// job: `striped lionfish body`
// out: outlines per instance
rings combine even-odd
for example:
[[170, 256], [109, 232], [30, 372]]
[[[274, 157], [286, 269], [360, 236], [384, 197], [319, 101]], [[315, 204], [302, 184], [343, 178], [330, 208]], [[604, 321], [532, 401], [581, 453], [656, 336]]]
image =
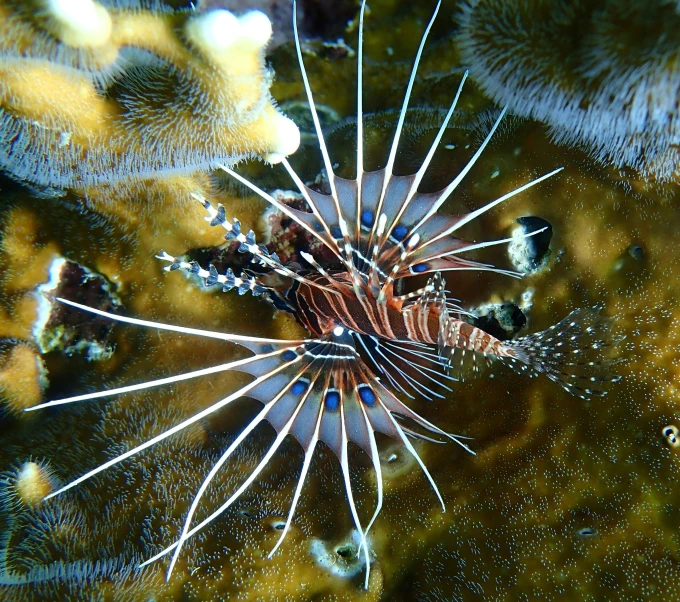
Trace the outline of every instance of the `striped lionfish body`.
[[[510, 349], [498, 339], [460, 319], [451, 318], [447, 309], [451, 306], [444, 293], [444, 281], [438, 272], [421, 291], [423, 296], [408, 299], [392, 296], [392, 286], [384, 301], [378, 301], [370, 294], [359, 297], [349, 284], [338, 279], [332, 285], [337, 294], [307, 286], [300, 286], [295, 295], [300, 311], [299, 319], [308, 330], [320, 336], [340, 324], [356, 335], [363, 335], [383, 338], [395, 342], [410, 342], [436, 345], [443, 335], [454, 340], [451, 347], [500, 356], [508, 354]], [[448, 326], [452, 334], [446, 334]]]
[[[119, 322], [229, 341], [252, 351], [251, 357], [167, 378], [50, 402], [41, 407], [117, 395], [234, 369], [252, 375], [250, 383], [180, 423], [86, 473], [50, 496], [56, 495], [168, 437], [245, 396], [261, 401], [263, 408], [223, 453], [196, 493], [177, 540], [147, 563], [170, 553], [169, 578], [184, 542], [229, 508], [262, 471], [288, 434], [296, 438], [306, 453], [287, 519], [273, 553], [278, 549], [290, 527], [316, 445], [323, 441], [339, 458], [350, 509], [360, 539], [368, 586], [370, 559], [367, 534], [382, 507], [381, 465], [374, 433], [379, 432], [402, 444], [415, 458], [443, 507], [443, 500], [432, 477], [410, 441], [414, 439], [446, 438], [469, 450], [462, 437], [445, 432], [407, 406], [401, 398], [443, 396], [437, 391], [453, 378], [446, 372], [457, 352], [498, 358], [514, 367], [540, 372], [581, 397], [604, 394], [599, 373], [607, 362], [599, 357], [607, 324], [595, 310], [577, 310], [549, 330], [505, 343], [463, 320], [467, 314], [448, 297], [442, 273], [463, 270], [484, 270], [516, 275], [463, 257], [465, 253], [508, 240], [474, 243], [455, 237], [459, 230], [482, 213], [560, 171], [548, 173], [466, 215], [446, 217], [438, 211], [482, 153], [502, 119], [504, 110], [484, 141], [452, 183], [439, 193], [423, 194], [417, 190], [462, 92], [463, 78], [445, 120], [421, 168], [412, 176], [395, 176], [392, 171], [419, 59], [439, 6], [426, 29], [416, 57], [386, 167], [378, 172], [363, 171], [362, 79], [361, 70], [364, 7], [362, 3], [358, 51], [357, 178], [351, 181], [334, 176], [305, 71], [296, 27], [294, 40], [331, 191], [328, 195], [307, 188], [285, 158], [278, 157], [305, 198], [308, 212], [288, 207], [229, 168], [222, 168], [301, 226], [331, 252], [341, 269], [327, 270], [308, 253], [300, 253], [306, 265], [283, 264], [276, 255], [256, 243], [253, 232], [243, 233], [239, 221], [227, 219], [224, 209], [197, 195], [212, 226], [225, 228], [227, 240], [237, 240], [240, 249], [275, 276], [225, 273], [161, 253], [167, 271], [182, 270], [202, 277], [207, 284], [267, 297], [278, 306], [292, 312], [312, 337], [297, 341], [258, 338], [169, 325], [114, 315], [66, 301], [61, 301]], [[265, 419], [276, 429], [277, 436], [258, 466], [216, 511], [196, 525], [192, 522], [203, 494], [237, 447]], [[348, 461], [348, 442], [356, 443], [371, 459], [377, 478], [377, 505], [367, 527], [363, 527], [353, 498]], [[427, 285], [407, 294], [396, 295], [396, 282], [429, 273]], [[285, 289], [272, 282], [287, 281]]]

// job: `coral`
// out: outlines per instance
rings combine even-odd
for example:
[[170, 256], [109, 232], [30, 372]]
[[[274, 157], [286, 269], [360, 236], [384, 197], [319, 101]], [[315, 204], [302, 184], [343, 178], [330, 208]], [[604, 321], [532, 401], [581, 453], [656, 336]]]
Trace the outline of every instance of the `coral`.
[[0, 3], [0, 167], [18, 180], [30, 182], [49, 196], [59, 195], [62, 189], [75, 191], [91, 209], [126, 222], [131, 229], [144, 213], [155, 215], [154, 230], [162, 232], [186, 215], [190, 192], [211, 189], [203, 174], [220, 164], [233, 164], [246, 158], [262, 157], [273, 163], [296, 150], [300, 141], [297, 126], [277, 109], [269, 93], [273, 75], [264, 62], [264, 49], [272, 33], [270, 20], [260, 11], [248, 11], [237, 17], [223, 8], [203, 11], [173, 10], [159, 3], [50, 0], [28, 2], [7, 0]]
[[309, 551], [318, 564], [333, 574], [345, 578], [353, 577], [359, 574], [364, 570], [365, 562], [360, 551], [361, 536], [356, 530], [352, 530], [345, 538], [335, 542], [329, 542], [313, 538], [309, 547]]
[[475, 317], [472, 321], [475, 325], [492, 334], [503, 341], [513, 337], [526, 326], [527, 318], [518, 305], [505, 302], [507, 303], [493, 303], [474, 308], [472, 311]]
[[[303, 37], [320, 37], [326, 39], [339, 35], [344, 29], [347, 21], [353, 18], [356, 7], [352, 0], [300, 0], [297, 7], [299, 24]], [[270, 46], [274, 48], [293, 39], [292, 16], [292, 1], [288, 0], [200, 0], [196, 4], [201, 11], [211, 8], [224, 8], [236, 12], [255, 9], [260, 10], [270, 17], [274, 31]]]
[[680, 175], [678, 147], [680, 136], [680, 53], [677, 36], [680, 20], [677, 2], [666, 0], [578, 0], [465, 0], [458, 18], [457, 41], [464, 64], [469, 65], [471, 75], [488, 95], [515, 114], [534, 118], [549, 125], [551, 135], [556, 142], [583, 147], [604, 164], [636, 169], [643, 177], [676, 181]]
[[61, 303], [57, 302], [55, 298], [81, 299], [89, 305], [108, 311], [117, 311], [122, 305], [111, 284], [105, 278], [74, 262], [58, 257], [51, 262], [49, 269], [49, 281], [37, 287], [38, 304], [37, 317], [32, 334], [41, 353], [47, 353], [59, 348], [65, 354], [83, 353], [88, 361], [109, 358], [113, 350], [108, 342], [112, 325], [95, 321], [84, 321], [82, 315], [71, 311]]
[[[546, 327], [575, 306], [602, 302], [624, 335], [628, 362], [620, 367], [624, 379], [605, 402], [583, 403], [537, 379], [527, 381], [494, 364], [476, 379], [454, 384], [444, 400], [412, 402], [446, 428], [472, 437], [473, 458], [446, 445], [414, 442], [442, 492], [448, 511], [443, 514], [414, 462], [400, 447], [379, 439], [385, 494], [383, 512], [372, 529], [370, 545], [376, 556], [369, 591], [363, 592], [361, 578], [338, 577], [309, 554], [313, 538], [328, 550], [351, 534], [335, 458], [327, 452], [314, 460], [287, 542], [268, 560], [285, 519], [303, 456], [291, 441], [237, 506], [188, 546], [171, 581], [165, 584], [163, 563], [135, 568], [178, 534], [192, 494], [215, 461], [258, 408], [247, 399], [185, 435], [127, 461], [73, 492], [34, 506], [6, 504], [0, 509], [0, 598], [7, 601], [109, 599], [123, 602], [238, 599], [319, 600], [606, 600], [675, 599], [680, 578], [680, 455], [664, 434], [668, 426], [680, 427], [680, 310], [680, 244], [675, 201], [647, 190], [645, 181], [633, 176], [629, 188], [575, 147], [555, 146], [539, 122], [511, 120], [442, 212], [464, 212], [545, 170], [564, 164], [565, 172], [544, 188], [496, 209], [479, 224], [478, 239], [510, 237], [519, 216], [540, 215], [553, 226], [552, 256], [546, 268], [521, 280], [463, 274], [448, 283], [466, 308], [510, 302], [520, 307], [533, 331]], [[296, 338], [298, 326], [256, 299], [195, 288], [182, 274], [163, 275], [155, 255], [161, 248], [195, 250], [222, 244], [219, 233], [211, 240], [197, 234], [207, 231], [201, 211], [159, 211], [162, 201], [192, 191], [190, 181], [162, 181], [152, 195], [157, 214], [127, 208], [129, 219], [107, 221], [89, 212], [72, 211], [68, 198], [56, 201], [0, 183], [0, 337], [15, 344], [38, 353], [31, 334], [37, 315], [36, 288], [49, 280], [49, 265], [59, 256], [86, 267], [115, 285], [125, 315], [250, 335]], [[245, 381], [213, 378], [118, 399], [41, 413], [7, 414], [0, 423], [0, 466], [12, 477], [24, 463], [49, 461], [54, 480], [64, 483], [184, 418]], [[51, 380], [45, 399], [157, 378], [236, 358], [233, 350], [217, 342], [114, 325], [111, 358], [93, 363], [55, 351], [41, 357]], [[395, 119], [388, 111], [399, 104], [409, 67], [398, 59], [412, 55], [429, 4], [374, 0], [366, 49], [365, 88], [378, 91], [366, 99], [366, 109], [378, 111], [367, 123], [367, 163], [384, 157]], [[436, 122], [459, 75], [458, 53], [446, 36], [423, 57], [423, 72], [413, 91], [421, 109], [408, 115], [414, 122], [396, 165], [406, 174], [422, 158], [434, 133], [425, 116]], [[422, 186], [434, 191], [474, 152], [489, 116], [490, 99], [470, 92]], [[323, 55], [319, 46], [310, 45], [306, 59], [312, 84], [330, 116], [352, 114], [355, 70], [352, 57]], [[205, 497], [206, 514], [223, 500], [220, 488], [231, 488], [255, 467], [274, 437], [265, 425], [255, 432]], [[285, 108], [299, 101], [303, 92], [285, 44], [271, 57], [278, 76], [272, 91]], [[375, 501], [375, 478], [358, 452], [350, 458], [360, 515], [369, 516]], [[218, 199], [262, 238], [262, 205], [227, 188]], [[329, 152], [354, 177], [352, 124], [338, 128]], [[303, 130], [303, 147], [291, 162], [306, 164], [305, 178], [313, 181], [320, 171], [317, 156], [308, 151]], [[290, 182], [265, 166], [258, 175], [268, 179], [267, 191], [290, 188]], [[506, 248], [484, 250], [479, 258], [510, 267]], [[106, 202], [119, 203], [119, 191], [112, 190]]]
[[272, 32], [268, 17], [254, 10], [239, 17], [219, 9], [196, 14], [135, 6], [134, 2], [106, 7], [88, 0], [76, 4], [62, 0], [44, 2], [40, 12], [25, 3], [4, 2], [0, 9], [0, 47], [2, 148], [0, 156], [3, 167], [16, 177], [43, 186], [83, 190], [103, 184], [185, 174], [259, 155], [275, 160], [297, 149], [297, 127], [274, 108], [268, 90], [272, 77], [263, 64], [263, 49]]
[[678, 428], [674, 425], [667, 425], [662, 430], [662, 434], [666, 440], [669, 446], [674, 449], [680, 448], [680, 439], [678, 436]]
[[[523, 216], [516, 220], [520, 227], [515, 229], [508, 250], [509, 259], [518, 271], [527, 274], [538, 271], [547, 265], [551, 256], [550, 243], [552, 236], [552, 227], [545, 219], [535, 216]], [[527, 235], [534, 232], [538, 233], [528, 237]]]
[[8, 476], [4, 479], [2, 496], [6, 503], [19, 503], [26, 506], [33, 507], [41, 503], [44, 498], [54, 490], [54, 479], [52, 470], [46, 462], [27, 461], [22, 464]]
[[40, 355], [32, 345], [24, 341], [10, 340], [0, 342], [0, 399], [5, 407], [15, 414], [21, 413], [27, 408], [39, 403], [45, 393], [48, 384], [47, 371]]

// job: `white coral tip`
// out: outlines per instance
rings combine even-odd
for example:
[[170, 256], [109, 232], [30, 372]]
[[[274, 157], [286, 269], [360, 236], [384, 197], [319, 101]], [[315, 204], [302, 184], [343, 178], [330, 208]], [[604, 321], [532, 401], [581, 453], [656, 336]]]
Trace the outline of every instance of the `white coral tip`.
[[299, 148], [300, 142], [300, 133], [298, 127], [291, 119], [279, 114], [274, 124], [275, 134], [272, 144], [272, 153], [264, 157], [267, 162], [276, 163], [280, 162], [283, 158], [292, 154]]
[[237, 41], [240, 35], [241, 27], [239, 21], [231, 12], [221, 9], [216, 9], [198, 15], [190, 19], [187, 23], [186, 28], [186, 32], [189, 38], [196, 44], [207, 49], [218, 51], [227, 49]]
[[275, 165], [281, 163], [286, 156], [279, 153], [270, 153], [262, 156], [263, 160], [271, 165]]
[[256, 10], [252, 10], [240, 17], [239, 20], [241, 27], [241, 37], [243, 41], [247, 41], [258, 47], [262, 47], [268, 42], [272, 34], [272, 25], [270, 20], [263, 12]]
[[76, 47], [98, 46], [106, 42], [111, 34], [111, 18], [105, 8], [91, 0], [46, 0], [44, 3], [46, 12], [51, 18], [60, 39], [66, 44]]

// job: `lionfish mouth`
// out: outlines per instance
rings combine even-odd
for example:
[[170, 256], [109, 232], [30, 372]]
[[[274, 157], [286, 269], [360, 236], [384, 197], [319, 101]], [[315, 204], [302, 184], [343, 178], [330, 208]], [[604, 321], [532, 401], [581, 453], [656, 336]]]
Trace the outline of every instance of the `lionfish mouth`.
[[[48, 496], [52, 498], [177, 433], [246, 395], [263, 403], [263, 408], [221, 455], [196, 492], [177, 540], [141, 566], [172, 553], [166, 576], [169, 580], [184, 543], [227, 510], [256, 479], [289, 434], [304, 448], [303, 464], [282, 534], [268, 556], [275, 554], [289, 531], [316, 446], [323, 441], [339, 458], [350, 510], [359, 538], [359, 547], [365, 563], [365, 588], [369, 583], [371, 555], [367, 536], [383, 504], [382, 473], [375, 432], [383, 433], [405, 447], [416, 460], [444, 510], [442, 495], [410, 439], [448, 438], [473, 454], [461, 436], [447, 433], [409, 408], [399, 397], [441, 396], [436, 389], [443, 386], [455, 351], [498, 358], [512, 366], [542, 372], [568, 390], [584, 397], [605, 394], [601, 369], [609, 364], [598, 351], [610, 343], [603, 335], [608, 323], [593, 310], [580, 310], [547, 331], [505, 344], [461, 320], [464, 311], [447, 298], [441, 271], [489, 270], [514, 276], [518, 274], [462, 258], [460, 254], [510, 240], [469, 243], [455, 237], [453, 233], [489, 209], [558, 173], [560, 168], [535, 179], [468, 214], [451, 218], [437, 213], [484, 151], [505, 113], [504, 108], [484, 140], [457, 177], [441, 193], [418, 194], [418, 188], [455, 109], [466, 78], [464, 74], [447, 115], [419, 171], [411, 176], [395, 176], [392, 172], [413, 85], [425, 43], [441, 4], [437, 4], [417, 52], [385, 169], [375, 172], [363, 172], [362, 75], [364, 0], [359, 15], [357, 106], [357, 178], [349, 181], [334, 175], [304, 66], [295, 17], [293, 22], [298, 61], [332, 194], [316, 193], [303, 183], [284, 156], [270, 156], [269, 162], [281, 162], [306, 200], [310, 212], [293, 210], [225, 165], [221, 168], [296, 222], [333, 254], [342, 269], [330, 273], [309, 254], [303, 254], [308, 269], [282, 263], [276, 255], [256, 243], [252, 231], [244, 234], [237, 219], [227, 220], [224, 209], [197, 195], [211, 225], [225, 228], [227, 240], [238, 240], [240, 251], [294, 285], [286, 293], [250, 274], [219, 273], [212, 265], [207, 269], [162, 252], [159, 258], [170, 263], [163, 269], [182, 270], [205, 279], [206, 283], [283, 301], [316, 336], [296, 341], [250, 337], [171, 325], [115, 315], [63, 299], [58, 301], [118, 322], [225, 341], [247, 348], [253, 356], [195, 371], [138, 384], [47, 402], [29, 410], [125, 394], [231, 370], [245, 372], [254, 378], [248, 384], [173, 427], [98, 466]], [[195, 526], [192, 522], [204, 493], [232, 454], [262, 420], [271, 423], [278, 435], [255, 469], [218, 509]], [[371, 459], [377, 478], [377, 504], [366, 528], [362, 524], [353, 498], [348, 458], [348, 442], [356, 443]], [[425, 273], [434, 274], [426, 286], [408, 295], [395, 296], [394, 281]]]

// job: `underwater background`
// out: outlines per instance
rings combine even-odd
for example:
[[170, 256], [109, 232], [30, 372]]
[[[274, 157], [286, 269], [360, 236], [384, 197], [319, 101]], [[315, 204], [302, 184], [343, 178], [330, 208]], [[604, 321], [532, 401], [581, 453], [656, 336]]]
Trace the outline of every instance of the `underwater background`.
[[[577, 307], [602, 305], [622, 337], [620, 375], [607, 397], [586, 401], [571, 396], [544, 377], [528, 379], [496, 364], [478, 376], [455, 384], [444, 399], [409, 401], [410, 406], [443, 429], [470, 437], [474, 457], [453, 444], [415, 443], [448, 507], [444, 514], [413, 458], [388, 439], [380, 440], [385, 504], [369, 538], [374, 557], [367, 591], [336, 457], [322, 445], [313, 461], [290, 533], [275, 556], [267, 558], [285, 520], [304, 456], [291, 438], [234, 506], [187, 544], [170, 581], [165, 581], [166, 561], [136, 568], [174, 540], [203, 477], [260, 406], [249, 398], [48, 501], [44, 495], [207, 406], [249, 379], [230, 372], [135, 394], [25, 413], [24, 409], [45, 401], [148, 380], [247, 356], [227, 343], [111, 323], [49, 301], [54, 294], [127, 316], [246, 335], [290, 339], [305, 336], [299, 325], [257, 298], [207, 290], [178, 272], [166, 274], [155, 257], [161, 250], [241, 268], [243, 259], [207, 224], [189, 192], [201, 192], [270, 243], [282, 257], [296, 259], [296, 232], [251, 192], [209, 169], [215, 165], [288, 152], [289, 118], [300, 130], [301, 144], [290, 160], [304, 181], [323, 183], [322, 166], [291, 38], [289, 2], [199, 2], [199, 14], [217, 8], [265, 10], [275, 32], [264, 59], [250, 37], [200, 69], [191, 55], [200, 44], [177, 33], [192, 13], [179, 3], [106, 2], [118, 47], [78, 38], [45, 8], [59, 3], [0, 0], [0, 421], [0, 600], [447, 600], [680, 600], [680, 397], [677, 384], [680, 367], [680, 220], [676, 199], [680, 174], [680, 2], [668, 0], [445, 0], [425, 48], [395, 167], [399, 175], [417, 171], [466, 69], [471, 71], [457, 108], [420, 190], [439, 191], [459, 173], [506, 104], [510, 115], [441, 213], [464, 214], [558, 166], [563, 172], [490, 211], [465, 231], [468, 239], [485, 240], [510, 236], [519, 217], [540, 216], [553, 227], [549, 253], [540, 268], [519, 280], [488, 273], [447, 276], [448, 287], [467, 309], [513, 304], [527, 317], [521, 334], [543, 330]], [[306, 2], [299, 8], [305, 63], [337, 175], [353, 177], [355, 167], [357, 2]], [[415, 52], [435, 2], [370, 1], [364, 29], [364, 93], [366, 169], [384, 167]], [[201, 517], [213, 511], [258, 463], [275, 434], [266, 423], [245, 441], [204, 498]], [[370, 460], [356, 448], [350, 455], [353, 486], [361, 515], [372, 513], [376, 486]], [[294, 187], [282, 168], [251, 160], [237, 169], [267, 191]], [[513, 268], [505, 248], [481, 251], [475, 259]], [[240, 85], [223, 88], [235, 72]]]

